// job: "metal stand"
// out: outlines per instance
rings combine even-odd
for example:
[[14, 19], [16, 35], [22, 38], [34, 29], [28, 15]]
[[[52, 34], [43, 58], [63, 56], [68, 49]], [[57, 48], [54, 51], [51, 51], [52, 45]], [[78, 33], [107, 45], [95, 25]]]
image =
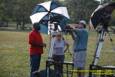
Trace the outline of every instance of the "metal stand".
[[[73, 77], [73, 72], [71, 72], [69, 70], [74, 70], [74, 67], [72, 62], [64, 62], [64, 63], [59, 63], [62, 64], [63, 66], [65, 65], [66, 66], [66, 70], [63, 70], [63, 74], [62, 77], [64, 77], [63, 75], [64, 75], [64, 72], [66, 74], [66, 77]], [[48, 60], [46, 61], [46, 77], [51, 77], [51, 74], [54, 74], [51, 72], [51, 66], [55, 65], [57, 63], [52, 60]], [[68, 69], [71, 68], [71, 69]], [[52, 76], [55, 77], [55, 76]], [[70, 67], [70, 66], [72, 66]]]
[[[102, 29], [99, 33], [99, 39], [98, 37], [97, 45], [94, 57], [92, 64], [91, 63], [90, 68], [89, 77], [96, 77], [96, 75], [91, 72], [94, 71], [102, 70], [102, 71], [106, 69], [107, 70], [115, 70], [115, 66], [109, 67], [111, 66], [99, 66], [97, 65], [100, 57], [102, 47], [104, 42], [104, 38], [105, 38], [107, 31], [108, 33], [107, 29], [102, 28]], [[104, 75], [100, 75], [97, 77], [115, 77], [115, 76], [111, 75], [110, 76]], [[111, 37], [110, 36], [110, 38], [111, 38]], [[111, 40], [110, 39], [110, 41], [111, 41]]]
[[90, 65], [90, 68], [89, 77], [115, 77], [115, 66], [102, 66], [94, 65]]
[[98, 62], [100, 57], [101, 51], [104, 41], [105, 35], [106, 35], [106, 31], [107, 30], [103, 29], [99, 32], [99, 37], [97, 43], [97, 45], [94, 57], [93, 62], [92, 64], [95, 65], [97, 65]]
[[99, 33], [99, 37], [97, 43], [97, 45], [94, 57], [92, 64], [91, 63], [90, 68], [89, 77], [94, 77], [96, 76], [93, 76], [92, 71], [94, 68], [91, 66], [95, 65], [94, 66], [98, 64], [96, 63], [98, 63], [101, 51], [104, 41], [104, 39], [106, 32], [103, 28]]

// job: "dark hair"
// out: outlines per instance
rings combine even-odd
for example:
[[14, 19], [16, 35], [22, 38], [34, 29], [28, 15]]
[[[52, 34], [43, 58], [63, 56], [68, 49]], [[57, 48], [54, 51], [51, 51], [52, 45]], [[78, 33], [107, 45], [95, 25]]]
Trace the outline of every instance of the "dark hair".
[[33, 27], [34, 29], [39, 31], [40, 29], [40, 27], [38, 23], [35, 23], [34, 25], [33, 23]]

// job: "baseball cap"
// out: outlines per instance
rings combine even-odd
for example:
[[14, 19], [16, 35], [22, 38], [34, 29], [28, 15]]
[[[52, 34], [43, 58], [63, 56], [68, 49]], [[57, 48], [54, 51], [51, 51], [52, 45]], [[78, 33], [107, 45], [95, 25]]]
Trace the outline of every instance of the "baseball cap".
[[86, 21], [84, 20], [80, 20], [79, 23], [81, 23], [85, 25], [86, 25]]

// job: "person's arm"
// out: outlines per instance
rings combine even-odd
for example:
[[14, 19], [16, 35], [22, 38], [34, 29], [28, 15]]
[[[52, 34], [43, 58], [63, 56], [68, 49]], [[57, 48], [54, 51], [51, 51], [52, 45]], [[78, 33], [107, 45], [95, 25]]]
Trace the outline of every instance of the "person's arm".
[[66, 48], [64, 49], [64, 53], [69, 49], [69, 45], [65, 40], [65, 44]]
[[73, 29], [70, 31], [70, 34], [73, 40], [75, 40], [77, 37], [76, 33], [75, 35], [76, 29], [74, 26], [69, 26]]
[[73, 40], [75, 40], [76, 36], [73, 30], [72, 32], [71, 30], [70, 34]]

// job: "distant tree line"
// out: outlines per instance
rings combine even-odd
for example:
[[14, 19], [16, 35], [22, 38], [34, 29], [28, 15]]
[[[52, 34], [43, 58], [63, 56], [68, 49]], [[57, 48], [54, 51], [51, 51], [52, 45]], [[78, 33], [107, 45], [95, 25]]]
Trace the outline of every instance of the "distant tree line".
[[23, 30], [26, 23], [30, 23], [30, 21], [29, 16], [30, 16], [35, 5], [41, 2], [46, 1], [44, 0], [0, 0], [0, 21], [12, 22], [16, 22], [17, 26], [20, 25], [21, 25], [21, 29]]
[[[29, 16], [30, 16], [35, 5], [42, 2], [47, 1], [48, 0], [0, 0], [0, 21], [12, 22], [16, 22], [17, 26], [18, 29], [18, 25], [21, 25], [21, 29], [24, 30], [24, 28], [25, 24], [30, 23], [30, 21]], [[64, 5], [68, 7], [69, 12], [71, 19], [70, 23], [71, 22], [75, 22], [74, 23], [80, 20], [80, 19], [84, 19], [88, 21], [90, 17], [91, 14], [94, 10], [99, 4], [100, 3], [95, 0], [67, 0], [63, 1], [57, 0]], [[105, 0], [102, 2], [107, 2], [112, 1], [112, 0]], [[113, 0], [114, 2], [115, 0]]]

